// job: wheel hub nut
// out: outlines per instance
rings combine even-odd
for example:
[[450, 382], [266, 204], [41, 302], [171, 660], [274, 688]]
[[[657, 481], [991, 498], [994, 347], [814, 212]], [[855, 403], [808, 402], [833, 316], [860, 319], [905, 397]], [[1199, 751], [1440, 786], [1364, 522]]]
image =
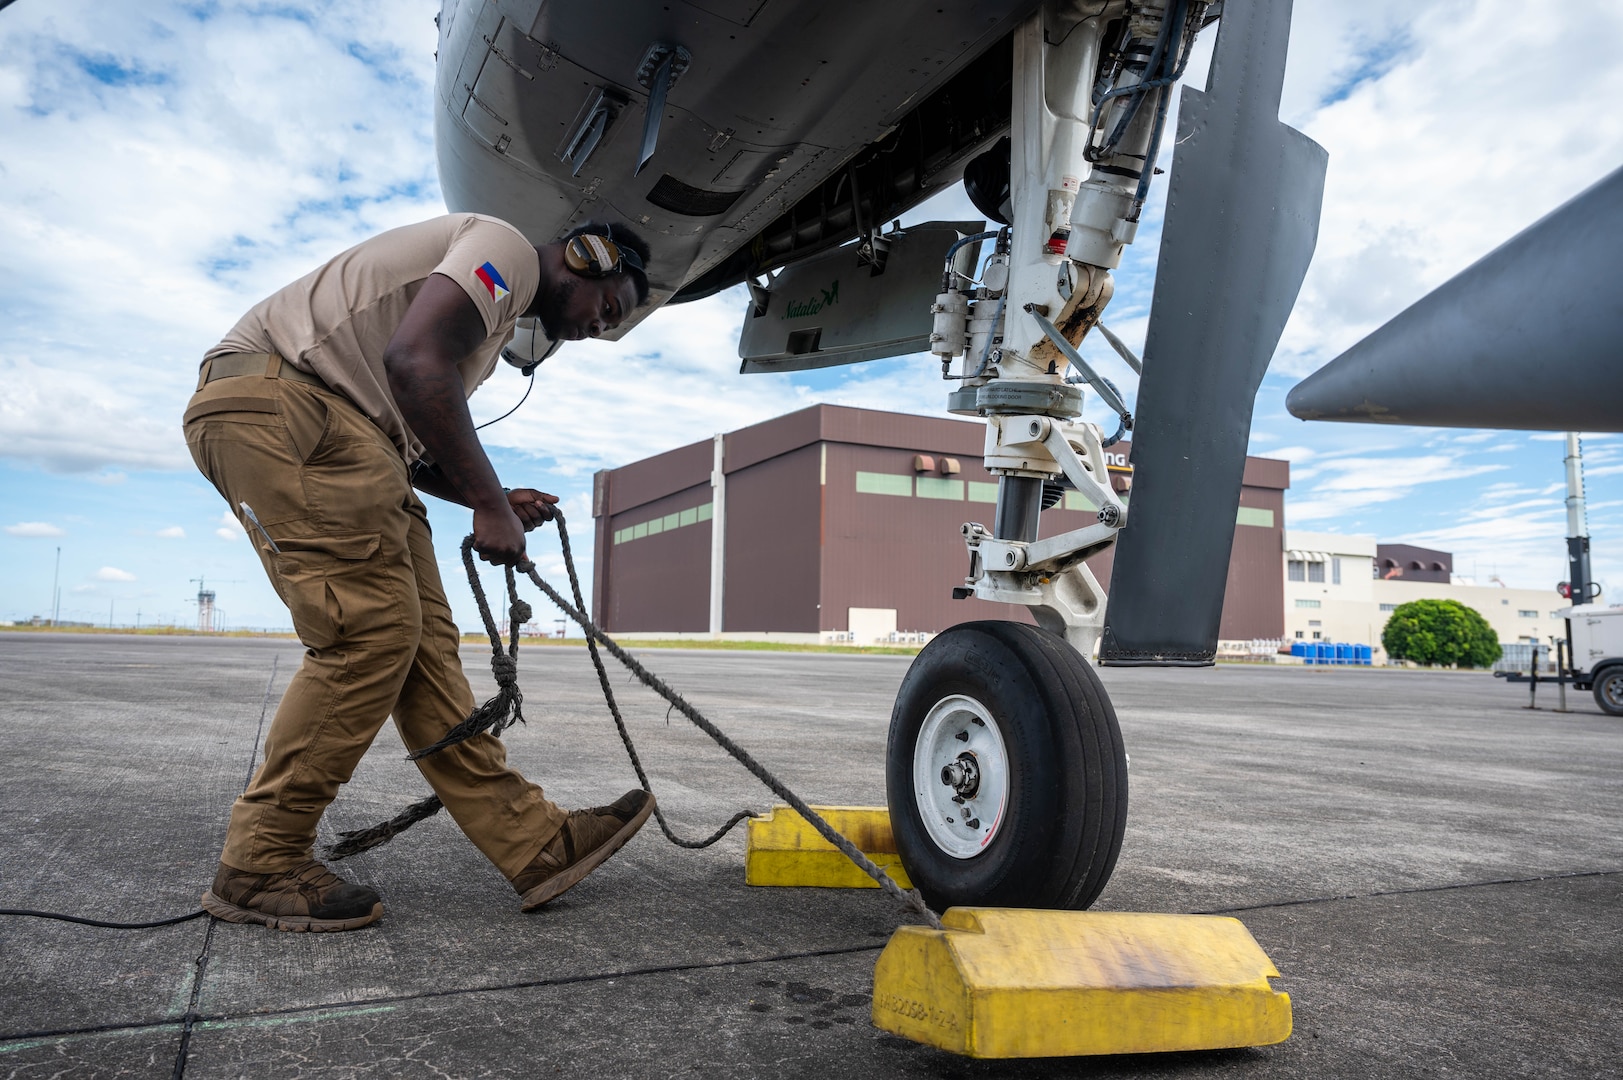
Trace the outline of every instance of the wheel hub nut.
[[972, 753], [964, 752], [954, 761], [944, 766], [941, 772], [941, 783], [952, 788], [960, 799], [969, 799], [974, 797], [980, 782], [979, 768]]

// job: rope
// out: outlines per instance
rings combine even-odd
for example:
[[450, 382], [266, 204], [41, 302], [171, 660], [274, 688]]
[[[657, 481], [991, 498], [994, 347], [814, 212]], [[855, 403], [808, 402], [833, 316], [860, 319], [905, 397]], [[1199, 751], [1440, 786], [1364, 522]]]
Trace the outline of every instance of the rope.
[[[653, 791], [619, 708], [598, 648], [599, 644], [629, 670], [635, 678], [670, 704], [812, 825], [815, 830], [901, 904], [939, 930], [942, 923], [916, 890], [905, 890], [758, 761], [594, 624], [587, 615], [563, 513], [554, 507], [553, 519], [556, 523], [574, 604], [541, 578], [533, 563], [527, 560], [516, 567], [586, 633], [588, 649], [606, 701], [643, 791]], [[472, 535], [462, 541], [463, 563], [493, 650], [492, 666], [499, 692], [437, 743], [408, 755], [414, 761], [491, 728], [494, 735], [522, 718], [516, 672], [519, 627], [530, 618], [530, 606], [517, 598], [514, 567], [507, 568], [505, 577], [510, 609], [510, 642], [506, 650], [473, 561]], [[432, 796], [412, 805], [394, 818], [364, 830], [340, 833], [342, 840], [325, 851], [335, 861], [382, 844], [443, 807], [438, 797]], [[743, 810], [702, 842], [681, 837], [670, 827], [656, 801], [655, 813], [662, 831], [673, 844], [690, 849], [709, 847], [752, 813]]]

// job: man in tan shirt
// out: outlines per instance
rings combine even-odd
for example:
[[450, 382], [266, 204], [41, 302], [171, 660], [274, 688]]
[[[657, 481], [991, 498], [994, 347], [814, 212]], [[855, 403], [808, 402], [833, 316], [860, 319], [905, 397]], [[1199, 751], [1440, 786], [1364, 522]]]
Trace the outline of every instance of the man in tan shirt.
[[[379, 919], [383, 906], [374, 890], [346, 882], [312, 858], [317, 822], [389, 716], [411, 750], [433, 744], [467, 716], [475, 704], [458, 657], [459, 636], [440, 580], [425, 510], [412, 487], [472, 508], [474, 548], [485, 561], [508, 566], [524, 560], [526, 530], [551, 517], [555, 496], [527, 488], [504, 489], [478, 441], [465, 399], [492, 373], [519, 317], [534, 317], [553, 342], [600, 336], [648, 298], [647, 246], [625, 227], [591, 222], [557, 242], [537, 248], [506, 222], [476, 214], [454, 214], [387, 232], [357, 245], [258, 304], [204, 357], [198, 386], [184, 417], [192, 458], [243, 521], [307, 651], [266, 736], [264, 762], [233, 810], [219, 870], [202, 903], [219, 918], [289, 930], [346, 930]], [[529, 912], [579, 881], [636, 833], [653, 809], [652, 795], [636, 789], [607, 807], [565, 813], [506, 763], [503, 743], [486, 732], [417, 761], [421, 771], [459, 826], [519, 892]]]

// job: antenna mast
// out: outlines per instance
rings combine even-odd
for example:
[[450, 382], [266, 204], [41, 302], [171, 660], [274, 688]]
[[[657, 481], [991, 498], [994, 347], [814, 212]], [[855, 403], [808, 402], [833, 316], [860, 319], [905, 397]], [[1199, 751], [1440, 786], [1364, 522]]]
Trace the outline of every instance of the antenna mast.
[[1590, 539], [1588, 533], [1583, 485], [1581, 444], [1578, 433], [1568, 431], [1566, 435], [1566, 454], [1565, 461], [1567, 494], [1566, 501], [1568, 524], [1569, 596], [1574, 604], [1589, 603], [1593, 592], [1590, 562]]

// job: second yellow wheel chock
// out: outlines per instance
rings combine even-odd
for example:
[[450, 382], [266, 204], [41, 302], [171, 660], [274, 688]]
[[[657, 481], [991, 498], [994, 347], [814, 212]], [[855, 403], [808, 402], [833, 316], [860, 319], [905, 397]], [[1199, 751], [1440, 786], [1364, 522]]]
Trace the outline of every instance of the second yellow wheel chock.
[[[1244, 926], [1234, 918], [1210, 916], [965, 907], [948, 909], [942, 916], [943, 930], [913, 925], [897, 929], [876, 964], [872, 1018], [876, 1027], [930, 1046], [977, 1058], [1046, 1057], [1198, 1050], [1266, 1045], [1284, 1041], [1291, 1033], [1290, 998], [1267, 982], [1280, 974]], [[750, 823], [745, 878], [750, 884], [832, 887], [875, 886], [791, 809], [781, 806]], [[905, 886], [885, 808], [813, 807]]]

